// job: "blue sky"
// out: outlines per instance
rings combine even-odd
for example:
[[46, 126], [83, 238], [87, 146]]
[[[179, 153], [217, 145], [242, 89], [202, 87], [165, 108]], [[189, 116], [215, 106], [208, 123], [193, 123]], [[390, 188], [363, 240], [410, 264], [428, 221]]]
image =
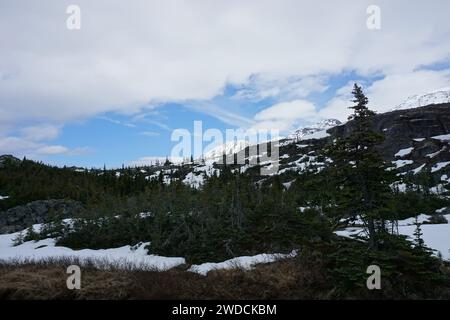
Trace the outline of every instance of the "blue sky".
[[[236, 99], [236, 94], [246, 86], [227, 86], [220, 95], [206, 102], [171, 103], [163, 104], [148, 112], [139, 113], [135, 115], [125, 115], [114, 113], [106, 113], [86, 120], [65, 125], [58, 138], [52, 142], [58, 145], [64, 145], [71, 149], [81, 146], [86, 149], [78, 155], [56, 155], [49, 158], [52, 163], [59, 165], [72, 165], [90, 167], [118, 167], [123, 164], [128, 165], [137, 159], [148, 157], [165, 157], [171, 155], [171, 150], [178, 141], [171, 141], [171, 135], [174, 129], [183, 128], [193, 132], [194, 121], [202, 121], [204, 131], [210, 128], [216, 128], [224, 132], [228, 129], [237, 129], [241, 127], [240, 122], [227, 121], [201, 111], [191, 105], [208, 103], [238, 115], [251, 121], [255, 114], [280, 102], [275, 97], [270, 97], [259, 100], [245, 99]], [[357, 82], [369, 88], [375, 81], [383, 80], [383, 76], [363, 77], [351, 72], [346, 72], [336, 75], [330, 76], [327, 81], [327, 88], [320, 92], [313, 92], [303, 98], [315, 104], [319, 112], [337, 95], [338, 90], [355, 82]], [[293, 128], [314, 123], [315, 120], [301, 119]], [[432, 70], [445, 70], [446, 63], [444, 66], [437, 68], [433, 66]], [[140, 115], [149, 113], [141, 119]], [[204, 147], [210, 143], [204, 142]], [[352, 103], [348, 101], [348, 107]], [[345, 121], [345, 117], [340, 119]]]
[[[370, 8], [372, 1], [364, 0], [328, 1], [274, 0], [224, 1], [212, 2], [203, 0], [181, 2], [174, 0], [135, 0], [132, 4], [118, 0], [75, 0], [80, 10], [79, 18], [65, 12], [72, 1], [44, 1], [5, 0], [0, 3], [0, 35], [4, 44], [0, 54], [0, 154], [23, 156], [53, 164], [93, 167], [113, 167], [138, 163], [148, 158], [169, 156], [176, 142], [170, 140], [173, 130], [179, 128], [193, 130], [194, 121], [202, 121], [204, 129], [277, 129], [284, 135], [301, 126], [327, 118], [347, 119], [352, 82], [356, 81], [363, 85], [375, 111], [384, 112], [394, 107], [410, 96], [450, 86], [450, 25], [448, 21], [449, 1], [435, 0], [432, 5], [422, 2], [378, 0], [379, 15], [374, 16]], [[67, 21], [74, 18], [80, 19], [80, 29], [68, 30]], [[372, 30], [367, 24], [375, 18], [380, 27]]]

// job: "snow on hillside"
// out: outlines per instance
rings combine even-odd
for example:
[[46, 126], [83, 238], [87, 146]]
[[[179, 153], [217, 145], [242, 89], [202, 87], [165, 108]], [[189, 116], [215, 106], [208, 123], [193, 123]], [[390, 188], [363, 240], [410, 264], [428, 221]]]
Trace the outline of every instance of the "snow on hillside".
[[450, 141], [450, 134], [444, 134], [446, 135], [433, 136], [432, 139], [434, 139], [439, 140], [444, 142], [446, 141]]
[[[422, 238], [427, 246], [442, 254], [443, 259], [450, 260], [450, 223], [446, 223], [444, 224], [423, 224], [421, 227], [423, 234]], [[409, 240], [413, 240], [416, 227], [414, 224], [414, 218], [409, 218], [404, 220], [399, 220], [399, 234], [407, 236]], [[343, 230], [336, 231], [335, 233], [340, 236], [349, 237], [353, 235], [357, 235], [362, 233], [364, 229], [354, 226], [356, 227], [350, 227]], [[422, 214], [418, 216], [418, 222], [421, 223], [427, 222], [431, 216]], [[444, 215], [447, 221], [450, 222], [450, 215]], [[438, 209], [436, 212], [441, 213]], [[442, 208], [441, 211], [447, 208]]]
[[431, 172], [433, 173], [440, 170], [445, 167], [449, 165], [450, 163], [450, 162], [440, 162], [438, 163], [431, 168]]
[[254, 256], [246, 256], [234, 258], [220, 263], [204, 263], [200, 265], [194, 265], [188, 270], [191, 272], [197, 273], [201, 275], [206, 276], [210, 271], [222, 269], [232, 269], [236, 268], [248, 270], [252, 269], [256, 264], [266, 263], [270, 263], [279, 260], [289, 258], [293, 258], [297, 256], [297, 251], [293, 251], [289, 254], [261, 254]]
[[409, 155], [410, 155], [410, 154], [414, 149], [414, 147], [412, 147], [408, 148], [402, 149], [393, 156], [398, 157], [403, 157]]
[[391, 162], [394, 164], [395, 164], [396, 168], [398, 169], [407, 165], [409, 165], [415, 163], [411, 160], [396, 160]]
[[[140, 243], [134, 246], [129, 245], [117, 248], [103, 249], [94, 250], [92, 249], [74, 250], [66, 247], [56, 246], [56, 240], [51, 238], [37, 241], [28, 241], [14, 247], [14, 242], [21, 234], [25, 234], [26, 230], [21, 230], [23, 231], [10, 234], [0, 234], [0, 261], [10, 261], [16, 263], [23, 263], [44, 261], [48, 259], [60, 259], [65, 258], [76, 259], [81, 263], [92, 263], [95, 267], [100, 269], [107, 268], [111, 265], [119, 269], [136, 270], [164, 271], [187, 263], [185, 259], [180, 257], [167, 257], [149, 254], [145, 247], [150, 243]], [[297, 253], [294, 251], [290, 254], [261, 254], [250, 257], [246, 256], [242, 257], [238, 257], [219, 263], [206, 263], [199, 265], [193, 265], [188, 271], [206, 275], [210, 270], [223, 269], [242, 268], [248, 270], [258, 264], [268, 263], [283, 259], [295, 257]], [[42, 224], [37, 224], [32, 226], [35, 232], [39, 232], [42, 228]], [[140, 216], [145, 217], [152, 213], [141, 213]], [[65, 219], [64, 223], [71, 223], [72, 219]]]
[[[82, 262], [91, 262], [98, 268], [111, 264], [119, 268], [130, 269], [156, 270], [163, 271], [186, 263], [184, 258], [163, 257], [154, 255], [149, 255], [145, 248], [148, 243], [142, 243], [136, 246], [126, 246], [117, 248], [98, 250], [87, 249], [79, 250], [73, 250], [69, 248], [56, 246], [56, 240], [51, 238], [34, 242], [35, 241], [29, 241], [17, 246], [13, 246], [14, 240], [19, 236], [20, 232], [0, 235], [0, 260], [10, 260], [15, 262], [42, 261], [51, 258], [69, 258], [78, 259]], [[41, 225], [34, 225], [34, 229], [38, 231]]]
[[197, 175], [192, 172], [189, 172], [183, 181], [183, 183], [193, 188], [199, 189], [204, 183], [204, 175], [202, 174]]
[[301, 140], [314, 139], [318, 139], [323, 138], [327, 136], [326, 130], [336, 126], [343, 124], [339, 120], [335, 119], [327, 119], [312, 125], [301, 127], [287, 137], [289, 139], [293, 139], [297, 141]]
[[5, 200], [9, 198], [9, 196], [0, 196], [0, 201], [3, 200]]
[[438, 90], [423, 94], [417, 95], [412, 96], [408, 98], [399, 105], [392, 110], [401, 110], [421, 107], [430, 105], [435, 104], [450, 103], [450, 87], [448, 88], [443, 88]]
[[203, 156], [206, 159], [214, 159], [222, 157], [224, 154], [228, 155], [233, 154], [245, 149], [246, 147], [251, 145], [252, 144], [245, 140], [234, 140], [236, 141], [231, 141], [224, 143], [226, 144], [219, 145], [213, 148], [206, 152]]

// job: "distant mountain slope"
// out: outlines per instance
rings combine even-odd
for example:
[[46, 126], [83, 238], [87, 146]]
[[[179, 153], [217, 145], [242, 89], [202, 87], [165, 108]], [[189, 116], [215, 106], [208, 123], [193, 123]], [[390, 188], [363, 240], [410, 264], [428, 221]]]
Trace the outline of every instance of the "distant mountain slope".
[[433, 91], [428, 93], [417, 95], [412, 96], [406, 99], [406, 100], [392, 110], [402, 110], [421, 107], [437, 104], [450, 103], [450, 87], [448, 88], [444, 88]]
[[[20, 196], [29, 200], [55, 199], [85, 194], [79, 186], [88, 186], [94, 190], [101, 188], [111, 189], [111, 192], [122, 194], [144, 189], [149, 183], [161, 183], [167, 185], [177, 181], [194, 188], [200, 188], [209, 177], [221, 175], [224, 165], [219, 163], [225, 153], [227, 166], [233, 173], [239, 172], [250, 176], [256, 181], [270, 179], [270, 177], [260, 175], [260, 168], [264, 166], [280, 165], [277, 174], [286, 185], [302, 173], [320, 170], [325, 167], [328, 160], [321, 156], [322, 150], [331, 140], [348, 135], [352, 130], [352, 121], [342, 124], [337, 120], [329, 119], [315, 125], [300, 128], [286, 138], [271, 142], [279, 147], [279, 159], [261, 160], [266, 147], [258, 148], [260, 155], [250, 155], [249, 141], [235, 141], [217, 147], [206, 153], [203, 159], [197, 159], [194, 163], [166, 164], [110, 170], [87, 170], [83, 172], [78, 168], [57, 169], [42, 165], [27, 165], [28, 174], [24, 175], [23, 169], [16, 167], [21, 161], [11, 156], [0, 156], [0, 169], [9, 163], [15, 171], [5, 172], [0, 171], [0, 180], [10, 181], [10, 185], [0, 185], [0, 194], [11, 197], [1, 201], [0, 208], [6, 209], [14, 205], [24, 204], [23, 201], [14, 202]], [[373, 122], [374, 129], [385, 135], [385, 140], [380, 147], [383, 157], [402, 173], [416, 175], [427, 171], [435, 181], [436, 188], [441, 178], [450, 180], [450, 117], [450, 102], [409, 109], [401, 109], [375, 115]], [[54, 187], [51, 195], [44, 195], [37, 185], [33, 185], [33, 192], [27, 191], [25, 187], [11, 184], [15, 181], [25, 184], [34, 181], [45, 181], [62, 175], [65, 179], [54, 180], [60, 184], [49, 184]], [[234, 164], [235, 159], [245, 159], [244, 163]], [[14, 179], [10, 175], [18, 175], [22, 171], [22, 177]], [[444, 98], [444, 92], [437, 95]]]
[[224, 154], [227, 155], [236, 153], [244, 149], [250, 145], [251, 144], [247, 141], [243, 140], [238, 140], [234, 141], [230, 141], [224, 144], [217, 146], [206, 152], [203, 156], [206, 159], [215, 159], [223, 156]]
[[[399, 150], [416, 146], [414, 150], [421, 150], [421, 153], [413, 152], [419, 157], [424, 157], [428, 154], [441, 150], [445, 143], [433, 138], [437, 136], [450, 134], [450, 103], [439, 104], [403, 110], [403, 109], [375, 115], [373, 122], [374, 129], [385, 135], [385, 141], [380, 147], [385, 159], [389, 160], [395, 158], [395, 155]], [[343, 125], [333, 128], [328, 131], [332, 137], [340, 137], [348, 135], [352, 130], [352, 121]]]
[[317, 132], [323, 131], [342, 124], [339, 120], [335, 119], [325, 119], [318, 123], [309, 126], [305, 126], [298, 129], [286, 137], [289, 139], [300, 140], [304, 138]]

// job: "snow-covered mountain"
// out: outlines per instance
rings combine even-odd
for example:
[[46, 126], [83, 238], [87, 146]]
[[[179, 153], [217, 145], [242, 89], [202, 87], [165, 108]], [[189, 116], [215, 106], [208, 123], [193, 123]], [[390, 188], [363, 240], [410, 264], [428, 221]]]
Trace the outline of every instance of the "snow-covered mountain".
[[417, 95], [412, 96], [408, 98], [392, 110], [401, 110], [421, 107], [430, 105], [435, 104], [450, 103], [450, 87], [446, 88], [442, 88], [428, 93]]
[[228, 155], [236, 153], [246, 148], [246, 147], [251, 145], [248, 141], [244, 140], [237, 140], [233, 141], [230, 141], [225, 143], [221, 145], [219, 145], [206, 152], [203, 156], [206, 159], [213, 159], [221, 157], [225, 154]]
[[290, 139], [300, 140], [306, 136], [309, 136], [315, 133], [326, 130], [331, 128], [342, 124], [339, 120], [335, 119], [326, 119], [312, 125], [299, 128], [294, 132], [290, 134], [287, 138]]
[[276, 136], [268, 140], [264, 140], [258, 141], [258, 143], [254, 142], [250, 142], [246, 140], [236, 140], [227, 142], [221, 145], [215, 147], [204, 153], [203, 158], [206, 159], [215, 159], [220, 158], [224, 155], [230, 155], [238, 152], [245, 149], [247, 147], [260, 143], [268, 143], [274, 141], [279, 141], [285, 138], [282, 136]]

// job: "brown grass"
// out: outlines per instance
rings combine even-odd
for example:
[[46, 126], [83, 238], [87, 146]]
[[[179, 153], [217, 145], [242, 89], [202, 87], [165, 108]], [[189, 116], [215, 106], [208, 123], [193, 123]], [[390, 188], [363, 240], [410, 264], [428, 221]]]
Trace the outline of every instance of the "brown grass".
[[[66, 286], [66, 267], [74, 262], [66, 261], [56, 261], [38, 264], [28, 263], [23, 265], [13, 264], [0, 264], [0, 299], [76, 299], [80, 300], [91, 299], [137, 299], [142, 300], [175, 299], [189, 300], [198, 299], [228, 299], [249, 300], [272, 299], [350, 299], [354, 298], [363, 299], [376, 299], [403, 298], [387, 286], [385, 290], [377, 292], [359, 289], [346, 296], [338, 295], [332, 281], [325, 276], [324, 267], [321, 263], [322, 259], [313, 255], [300, 259], [290, 259], [268, 264], [263, 264], [250, 271], [236, 269], [211, 271], [206, 277], [186, 271], [186, 266], [173, 269], [164, 272], [127, 270], [100, 270], [88, 265], [82, 268], [81, 290], [68, 290]], [[438, 292], [436, 298], [443, 298], [442, 294]], [[411, 295], [411, 299], [424, 297]]]
[[310, 288], [313, 281], [317, 287], [321, 280], [319, 273], [299, 269], [299, 265], [293, 260], [287, 260], [258, 266], [254, 270], [248, 271], [237, 269], [212, 271], [206, 277], [186, 271], [186, 268], [176, 268], [164, 272], [144, 271], [99, 270], [89, 266], [82, 267], [82, 290], [68, 290], [66, 286], [66, 268], [70, 263], [59, 262], [35, 264], [31, 263], [22, 265], [12, 264], [0, 264], [0, 299], [189, 299], [298, 299], [325, 298], [317, 295]]

